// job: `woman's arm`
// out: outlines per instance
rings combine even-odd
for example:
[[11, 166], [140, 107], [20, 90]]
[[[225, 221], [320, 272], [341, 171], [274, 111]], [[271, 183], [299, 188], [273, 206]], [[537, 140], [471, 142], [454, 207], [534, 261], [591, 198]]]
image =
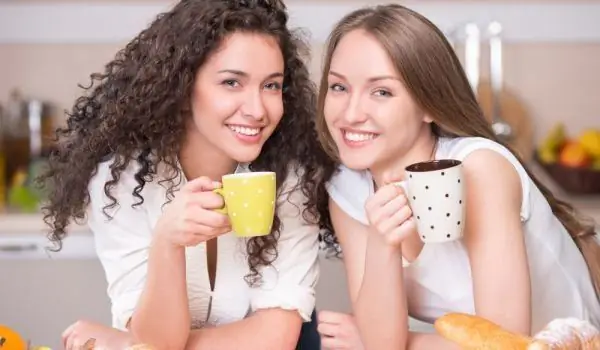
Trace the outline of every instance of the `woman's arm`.
[[342, 249], [349, 287], [356, 323], [359, 329], [362, 341], [366, 349], [404, 349], [408, 332], [407, 325], [408, 321], [406, 299], [403, 282], [402, 257], [400, 249], [394, 249], [376, 233], [370, 231], [369, 227], [365, 226], [351, 218], [332, 200], [330, 200], [330, 214], [335, 232]]
[[362, 284], [365, 266], [368, 232], [367, 226], [363, 225], [349, 216], [330, 198], [329, 203], [330, 215], [335, 235], [342, 249], [342, 256], [346, 273], [350, 298], [353, 306], [358, 298], [360, 287]]
[[[241, 349], [282, 350], [295, 349], [298, 339], [298, 335], [301, 323], [301, 319], [297, 312], [278, 309], [260, 310], [250, 317], [240, 321], [217, 327], [190, 331], [186, 349]], [[78, 321], [65, 330], [62, 336], [65, 349], [81, 349], [84, 343], [94, 338], [96, 347], [100, 349], [109, 349], [122, 350], [137, 344], [144, 344], [144, 342], [135, 338], [131, 332], [123, 331], [104, 325], [87, 321]], [[160, 318], [160, 313], [155, 313], [155, 318]], [[158, 349], [164, 348], [154, 347]]]
[[159, 239], [156, 235], [149, 251], [146, 284], [128, 326], [133, 337], [144, 343], [153, 345], [160, 349], [182, 349], [189, 335], [190, 325], [190, 319], [187, 293], [186, 276], [185, 247], [179, 246], [173, 246], [170, 242]]
[[302, 320], [297, 311], [274, 308], [258, 311], [246, 319], [216, 327], [193, 330], [190, 334], [186, 348], [187, 350], [214, 349], [226, 350], [241, 349], [288, 350], [295, 349], [298, 341]]
[[195, 246], [230, 231], [229, 220], [224, 214], [217, 213], [213, 209], [223, 205], [222, 198], [213, 192], [214, 184], [208, 177], [199, 177], [186, 183], [167, 206], [156, 225], [147, 263], [147, 275], [144, 289], [129, 325], [130, 331], [137, 340], [160, 349], [183, 349], [188, 339], [191, 325], [187, 292], [185, 246]]
[[495, 322], [510, 331], [528, 335], [530, 331], [531, 315], [531, 290], [528, 261], [520, 216], [522, 201], [522, 187], [520, 179], [513, 165], [498, 153], [488, 150], [482, 150], [472, 153], [465, 161], [464, 168], [467, 186], [467, 212], [465, 242], [468, 251], [473, 279], [473, 284], [476, 314]]
[[[529, 271], [520, 215], [522, 199], [522, 185], [514, 166], [498, 153], [490, 150], [478, 150], [469, 155], [463, 163], [464, 167], [467, 198], [466, 202], [467, 208], [464, 240], [468, 251], [473, 281], [475, 309], [477, 315], [493, 321], [507, 330], [527, 335], [530, 333], [531, 310], [530, 301], [531, 297]], [[457, 349], [435, 334], [411, 334], [409, 348], [418, 350], [433, 349]]]

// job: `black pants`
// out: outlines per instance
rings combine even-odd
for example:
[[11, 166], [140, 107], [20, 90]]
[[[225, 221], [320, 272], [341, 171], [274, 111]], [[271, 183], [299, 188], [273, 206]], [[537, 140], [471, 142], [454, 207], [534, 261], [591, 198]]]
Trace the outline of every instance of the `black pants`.
[[317, 330], [317, 320], [316, 311], [313, 311], [310, 322], [304, 322], [302, 326], [298, 343], [296, 349], [299, 350], [321, 350], [320, 339], [319, 334]]

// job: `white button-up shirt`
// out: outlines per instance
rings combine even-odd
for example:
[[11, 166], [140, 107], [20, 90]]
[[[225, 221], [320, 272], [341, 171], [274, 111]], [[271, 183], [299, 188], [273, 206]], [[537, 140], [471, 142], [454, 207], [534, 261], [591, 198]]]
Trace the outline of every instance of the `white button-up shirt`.
[[[279, 197], [277, 210], [282, 226], [277, 248], [278, 256], [272, 266], [261, 269], [262, 283], [257, 287], [249, 287], [244, 278], [249, 272], [246, 250], [246, 240], [229, 233], [218, 237], [218, 255], [216, 271], [215, 289], [211, 292], [207, 266], [206, 247], [204, 243], [186, 249], [187, 286], [190, 312], [194, 328], [228, 323], [242, 319], [255, 310], [267, 308], [280, 308], [298, 311], [304, 320], [308, 321], [315, 306], [315, 286], [319, 276], [318, 257], [318, 226], [303, 219], [302, 212], [306, 199], [297, 185], [297, 177], [293, 173], [286, 181]], [[119, 205], [107, 211], [111, 216], [110, 221], [103, 213], [103, 207], [110, 202], [104, 192], [104, 183], [111, 179], [110, 168], [111, 161], [100, 163], [97, 173], [89, 183], [90, 203], [88, 214], [88, 224], [94, 234], [97, 253], [104, 268], [108, 284], [108, 294], [112, 303], [113, 327], [124, 330], [132, 315], [143, 290], [147, 276], [149, 250], [155, 225], [161, 215], [166, 198], [166, 189], [170, 182], [161, 185], [159, 177], [146, 184], [141, 194], [144, 199], [143, 203], [132, 208], [132, 204], [139, 201], [131, 193], [137, 185], [134, 175], [139, 165], [131, 163], [121, 175], [119, 183], [112, 189], [112, 194], [118, 201]], [[239, 166], [236, 172], [248, 172], [247, 168]]]

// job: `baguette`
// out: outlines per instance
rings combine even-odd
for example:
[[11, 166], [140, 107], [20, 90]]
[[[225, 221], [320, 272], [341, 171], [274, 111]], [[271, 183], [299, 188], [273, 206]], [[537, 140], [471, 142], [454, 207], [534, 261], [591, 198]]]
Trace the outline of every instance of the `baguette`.
[[532, 338], [519, 335], [505, 330], [493, 322], [477, 316], [461, 313], [449, 313], [439, 318], [435, 323], [435, 329], [440, 335], [467, 350], [499, 350], [503, 349], [510, 350], [600, 350], [600, 332], [590, 322], [572, 318], [562, 318], [551, 321], [539, 332], [535, 334]]
[[531, 343], [531, 339], [505, 330], [498, 325], [492, 322], [478, 316], [461, 313], [450, 313], [441, 317], [436, 320], [434, 326], [437, 332], [445, 338], [459, 345], [466, 350], [527, 350], [528, 345]]

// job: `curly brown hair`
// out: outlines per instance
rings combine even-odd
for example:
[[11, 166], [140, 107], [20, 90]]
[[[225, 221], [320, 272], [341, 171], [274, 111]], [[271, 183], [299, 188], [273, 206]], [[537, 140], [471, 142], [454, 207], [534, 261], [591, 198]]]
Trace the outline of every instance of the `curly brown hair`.
[[[299, 36], [287, 28], [288, 14], [281, 0], [183, 0], [166, 13], [161, 14], [106, 65], [104, 72], [91, 75], [91, 84], [83, 88], [87, 92], [77, 99], [68, 117], [66, 126], [56, 131], [57, 148], [50, 155], [48, 171], [39, 179], [50, 189], [49, 201], [44, 207], [44, 220], [52, 228], [49, 237], [61, 249], [66, 230], [71, 221], [84, 220], [90, 200], [88, 183], [97, 170], [98, 164], [112, 157], [111, 179], [104, 184], [104, 192], [111, 201], [104, 209], [106, 215], [109, 208], [118, 205], [118, 200], [110, 193], [131, 161], [138, 163], [139, 169], [135, 175], [137, 185], [131, 194], [137, 199], [133, 206], [143, 204], [142, 189], [157, 176], [157, 164], [165, 164], [175, 179], [181, 175], [177, 160], [187, 122], [191, 116], [190, 100], [196, 72], [227, 36], [235, 32], [260, 33], [274, 37], [280, 46], [285, 62], [283, 97], [284, 115], [271, 136], [266, 142], [258, 158], [249, 165], [252, 171], [276, 171], [278, 191], [291, 170], [300, 176], [299, 186], [308, 199], [302, 215], [306, 220], [318, 220], [319, 209], [328, 203], [322, 180], [330, 176], [333, 166], [318, 143], [314, 120], [316, 112], [316, 90], [303, 59], [308, 51]], [[272, 235], [250, 238], [247, 243], [248, 261], [251, 273], [246, 277], [250, 284], [261, 278], [257, 267], [271, 264], [277, 257], [277, 244], [281, 223], [276, 215]], [[172, 185], [167, 192], [167, 202], [172, 199], [174, 189]]]

